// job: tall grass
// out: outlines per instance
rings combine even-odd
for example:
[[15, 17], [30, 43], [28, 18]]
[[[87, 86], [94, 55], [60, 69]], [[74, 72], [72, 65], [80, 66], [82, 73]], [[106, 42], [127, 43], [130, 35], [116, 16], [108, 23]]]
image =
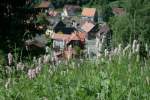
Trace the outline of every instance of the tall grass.
[[[42, 64], [42, 68], [40, 72], [34, 78], [30, 79], [28, 77], [27, 72], [23, 71], [15, 71], [15, 75], [13, 72], [7, 79], [0, 79], [0, 100], [57, 100], [127, 100], [150, 100], [150, 94], [150, 60], [148, 59], [143, 63], [137, 60], [137, 55], [139, 54], [134, 54], [130, 55], [130, 50], [125, 51], [115, 55], [111, 55], [111, 61], [109, 57], [104, 55], [97, 59], [86, 59], [82, 61], [80, 60], [73, 60], [66, 62], [62, 62], [56, 66], [51, 64]], [[6, 89], [6, 83], [9, 83]], [[30, 68], [32, 67], [27, 67]]]

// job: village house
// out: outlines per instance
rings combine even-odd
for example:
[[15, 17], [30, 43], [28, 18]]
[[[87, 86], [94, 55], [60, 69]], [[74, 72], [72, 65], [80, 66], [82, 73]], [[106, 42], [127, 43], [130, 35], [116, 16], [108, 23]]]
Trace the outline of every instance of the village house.
[[85, 44], [85, 36], [86, 34], [82, 32], [74, 31], [73, 33], [69, 34], [60, 34], [56, 33], [54, 34], [50, 37], [53, 41], [53, 48], [55, 53], [56, 51], [57, 55], [57, 56], [62, 57], [64, 57], [68, 59], [72, 58], [72, 56], [76, 54], [74, 47], [78, 47], [82, 49], [84, 48]]
[[98, 17], [97, 13], [96, 8], [83, 8], [81, 15], [83, 20], [87, 20], [95, 22], [97, 22], [98, 18]]
[[69, 34], [75, 31], [77, 27], [77, 24], [75, 24], [75, 20], [74, 22], [71, 18], [66, 18], [63, 20], [62, 20], [58, 17], [47, 17], [47, 19], [49, 22], [48, 28], [52, 30], [57, 33], [57, 32], [61, 32], [65, 34]]
[[66, 17], [66, 18], [62, 20], [60, 15], [59, 14], [56, 16], [47, 16], [46, 19], [47, 19], [49, 23], [48, 28], [52, 30], [57, 33], [58, 32], [62, 32], [66, 34], [73, 32], [75, 30], [74, 26], [73, 28], [72, 19], [70, 17]]
[[125, 14], [126, 12], [124, 8], [115, 7], [111, 9], [113, 10], [112, 11], [115, 16], [121, 16]]
[[74, 46], [78, 46], [82, 48], [84, 48], [85, 39], [85, 35], [87, 35], [83, 32], [78, 32], [76, 31], [70, 34], [60, 34], [56, 33], [51, 36], [51, 38], [53, 41], [53, 48], [56, 48], [54, 47], [58, 48], [63, 49], [68, 46], [71, 45], [74, 47]]
[[66, 45], [65, 43], [67, 42], [70, 36], [71, 35], [63, 34], [54, 33], [51, 37], [51, 38], [53, 41], [53, 48], [55, 48], [64, 49]]
[[53, 10], [54, 8], [53, 4], [50, 2], [46, 0], [42, 0], [39, 4], [35, 4], [34, 7], [36, 11], [40, 11], [43, 12], [43, 11], [47, 13], [48, 10]]
[[94, 29], [95, 25], [93, 22], [89, 21], [85, 21], [81, 26], [81, 28], [79, 30], [86, 33], [86, 39], [90, 39], [95, 38], [95, 27]]
[[53, 17], [49, 17], [49, 16], [45, 19], [47, 19], [49, 23], [47, 27], [47, 31], [48, 29], [47, 33], [48, 35], [50, 31], [50, 35], [52, 32], [56, 33], [60, 32], [64, 34], [70, 34], [76, 30], [77, 26], [78, 25], [74, 23], [77, 21], [73, 20], [71, 19], [73, 18], [68, 17], [63, 20], [61, 20], [59, 16]]
[[81, 10], [80, 6], [76, 5], [65, 5], [63, 9], [63, 15], [66, 17], [72, 16], [76, 16], [77, 13], [81, 11]]

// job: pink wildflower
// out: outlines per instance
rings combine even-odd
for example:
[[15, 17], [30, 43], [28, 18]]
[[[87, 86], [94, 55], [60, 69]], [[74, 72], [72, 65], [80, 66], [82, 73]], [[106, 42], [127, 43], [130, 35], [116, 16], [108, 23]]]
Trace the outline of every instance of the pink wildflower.
[[29, 79], [32, 79], [32, 69], [29, 69], [28, 71], [28, 75]]
[[12, 65], [13, 61], [13, 55], [10, 53], [8, 53], [8, 64], [11, 65]]

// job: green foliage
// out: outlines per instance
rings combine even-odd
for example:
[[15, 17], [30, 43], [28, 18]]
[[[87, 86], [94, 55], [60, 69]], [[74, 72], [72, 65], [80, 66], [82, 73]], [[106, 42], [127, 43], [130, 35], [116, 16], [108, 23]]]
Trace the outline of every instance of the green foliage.
[[53, 42], [52, 43], [52, 39], [48, 39], [47, 43], [48, 44], [46, 45], [51, 47]]
[[114, 44], [122, 42], [122, 43], [126, 43], [132, 41], [133, 39], [137, 39], [143, 42], [148, 42], [149, 44], [150, 40], [149, 38], [150, 36], [150, 23], [148, 23], [150, 20], [148, 17], [149, 15], [150, 17], [150, 9], [149, 7], [150, 3], [148, 3], [148, 0], [127, 0], [123, 2], [121, 2], [121, 6], [126, 10], [126, 15], [122, 16], [117, 16], [111, 17], [111, 19], [109, 21], [111, 27], [114, 35], [113, 36], [114, 42], [115, 42]]
[[41, 24], [39, 25], [43, 24], [47, 24], [48, 22], [44, 16], [40, 15], [37, 17], [36, 23]]
[[107, 22], [108, 22], [110, 17], [113, 16], [111, 7], [108, 5], [103, 5], [102, 8], [102, 12], [103, 20]]
[[76, 53], [78, 54], [76, 55], [80, 55], [81, 51], [81, 48], [79, 46], [75, 46], [74, 48]]
[[2, 64], [6, 63], [4, 54], [2, 50], [0, 50], [0, 65], [4, 65]]
[[128, 57], [120, 55], [118, 59], [118, 56], [114, 57], [112, 61], [109, 61], [106, 57], [102, 62], [101, 58], [93, 61], [89, 60], [82, 61], [84, 62], [74, 61], [68, 62], [68, 64], [63, 63], [55, 67], [51, 65], [44, 65], [42, 71], [37, 77], [32, 80], [28, 79], [25, 73], [19, 73], [19, 78], [15, 77], [11, 78], [11, 82], [8, 89], [3, 89], [2, 84], [0, 87], [0, 98], [12, 99], [31, 100], [37, 100], [45, 98], [48, 98], [48, 100], [77, 100], [97, 100], [95, 99], [101, 100], [105, 100], [112, 99], [110, 100], [127, 99], [133, 99], [131, 100], [141, 99], [148, 100], [150, 91], [149, 83], [148, 82], [147, 77], [149, 77], [149, 59], [147, 62], [148, 65], [144, 66], [140, 66], [139, 62], [134, 61], [136, 60], [134, 56], [129, 61]]
[[109, 22], [110, 24], [110, 26], [113, 31], [113, 35], [112, 40], [113, 38], [113, 44], [116, 45], [119, 43], [121, 43], [125, 44], [129, 42], [130, 40], [131, 34], [132, 36], [131, 31], [132, 29], [130, 20], [128, 16], [126, 14], [125, 16], [121, 16], [117, 17], [119, 16], [113, 17], [111, 17]]
[[52, 3], [56, 6], [54, 7], [59, 8], [65, 5], [66, 4], [75, 4], [82, 5], [90, 2], [92, 0], [52, 0]]

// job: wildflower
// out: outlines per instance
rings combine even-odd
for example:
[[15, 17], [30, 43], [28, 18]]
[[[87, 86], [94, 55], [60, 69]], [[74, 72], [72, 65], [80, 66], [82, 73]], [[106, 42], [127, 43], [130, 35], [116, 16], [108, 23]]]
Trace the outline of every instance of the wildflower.
[[103, 62], [106, 60], [102, 57], [101, 60]]
[[98, 49], [99, 46], [99, 40], [100, 42], [99, 38], [96, 37], [96, 44], [95, 44]]
[[129, 62], [128, 67], [128, 72], [131, 73], [131, 64]]
[[80, 67], [80, 63], [78, 63], [77, 66]]
[[141, 77], [143, 75], [144, 69], [145, 68], [141, 67]]
[[103, 57], [102, 56], [102, 55], [99, 51], [97, 54], [97, 58]]
[[35, 78], [36, 76], [36, 70], [34, 69], [32, 69], [32, 75], [31, 73], [32, 78]]
[[28, 71], [28, 75], [29, 79], [32, 79], [36, 77], [36, 69], [29, 69]]
[[109, 52], [106, 48], [105, 51], [105, 57], [108, 56]]
[[25, 66], [22, 62], [19, 62], [17, 65], [17, 70], [23, 70]]
[[136, 47], [135, 51], [138, 53], [140, 49], [140, 44], [137, 44]]
[[100, 98], [100, 93], [96, 93], [97, 95], [97, 99], [99, 100]]
[[10, 84], [11, 78], [8, 78], [8, 79], [5, 85], [5, 88], [8, 89], [8, 85]]
[[33, 63], [36, 64], [37, 62], [37, 61], [36, 57], [33, 57]]
[[51, 65], [49, 65], [49, 68], [53, 68], [53, 66]]
[[112, 54], [110, 54], [109, 57], [109, 61], [112, 61]]
[[32, 69], [29, 69], [28, 71], [28, 75], [29, 79], [32, 79]]
[[12, 65], [13, 61], [13, 56], [10, 51], [8, 54], [8, 64], [11, 65]]
[[48, 98], [47, 97], [43, 97], [43, 100], [48, 100]]
[[48, 54], [49, 55], [44, 55], [44, 60], [43, 61], [44, 63], [48, 63], [50, 60], [50, 55]]
[[102, 43], [99, 43], [99, 51], [102, 52], [103, 47]]
[[48, 72], [49, 72], [52, 76], [53, 72], [50, 68]]
[[8, 85], [10, 84], [11, 78], [8, 78], [7, 82], [5, 84], [5, 88], [8, 89]]
[[137, 42], [137, 40], [134, 40], [132, 46], [132, 52], [135, 53]]
[[69, 69], [67, 67], [66, 73], [70, 72], [69, 71]]
[[145, 49], [148, 53], [148, 44], [146, 42], [145, 47]]
[[146, 76], [146, 81], [149, 86], [150, 84], [150, 80], [148, 76]]
[[120, 54], [122, 49], [122, 44], [119, 44], [118, 47], [118, 54]]
[[54, 66], [53, 71], [56, 72], [57, 70], [56, 66], [55, 68]]
[[106, 36], [104, 34], [102, 37], [102, 41], [100, 42], [104, 43], [105, 41]]
[[12, 72], [12, 70], [10, 66], [5, 66], [6, 70], [6, 73], [8, 73]]
[[123, 49], [123, 55], [125, 55], [126, 51], [130, 49], [129, 48], [132, 46], [129, 44]]
[[118, 52], [118, 48], [116, 48], [113, 50], [113, 54], [116, 55]]
[[46, 54], [49, 53], [50, 49], [47, 45], [45, 48], [45, 52]]
[[38, 62], [39, 65], [43, 64], [42, 63], [42, 57], [39, 57]]
[[41, 66], [37, 66], [35, 69], [35, 73], [38, 74], [41, 70]]
[[46, 61], [47, 63], [50, 62], [51, 56], [49, 53], [46, 57]]
[[61, 71], [61, 75], [65, 76], [66, 75], [66, 71]]
[[25, 46], [27, 52], [29, 50], [28, 46]]

